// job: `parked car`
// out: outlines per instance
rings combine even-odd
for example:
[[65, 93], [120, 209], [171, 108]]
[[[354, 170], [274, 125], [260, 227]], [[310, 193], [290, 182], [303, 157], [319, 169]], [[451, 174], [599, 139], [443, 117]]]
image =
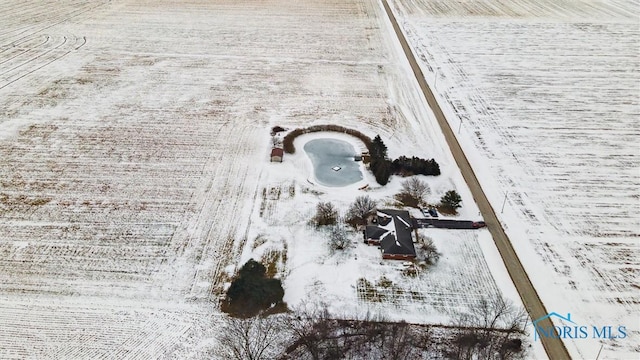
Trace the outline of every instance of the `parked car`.
[[431, 215], [433, 217], [438, 217], [438, 214], [436, 209], [434, 208], [429, 208], [428, 211], [429, 215]]
[[476, 229], [486, 227], [486, 223], [483, 221], [475, 221], [477, 222], [472, 222], [472, 227]]

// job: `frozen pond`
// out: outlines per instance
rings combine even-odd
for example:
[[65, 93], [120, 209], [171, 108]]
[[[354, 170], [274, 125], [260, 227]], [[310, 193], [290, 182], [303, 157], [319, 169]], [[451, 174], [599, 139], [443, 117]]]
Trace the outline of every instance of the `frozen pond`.
[[305, 144], [304, 149], [311, 160], [314, 167], [314, 175], [317, 182], [322, 185], [336, 187], [349, 185], [357, 182], [363, 179], [358, 163], [354, 160], [355, 151], [352, 145], [344, 141], [333, 139], [317, 139], [309, 141]]

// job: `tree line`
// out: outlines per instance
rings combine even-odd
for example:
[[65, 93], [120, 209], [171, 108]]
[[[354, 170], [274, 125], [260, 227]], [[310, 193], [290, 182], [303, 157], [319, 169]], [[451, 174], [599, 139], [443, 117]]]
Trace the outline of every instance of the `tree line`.
[[425, 159], [414, 156], [410, 158], [405, 156], [401, 156], [393, 160], [389, 159], [387, 152], [387, 147], [378, 134], [371, 142], [370, 150], [371, 159], [370, 168], [376, 179], [379, 184], [384, 185], [387, 183], [391, 175], [399, 175], [404, 177], [414, 175], [424, 175], [437, 176], [441, 174], [439, 164], [433, 159]]
[[526, 358], [526, 325], [528, 317], [522, 308], [518, 308], [498, 297], [491, 300], [481, 300], [473, 314], [461, 314], [449, 325], [421, 325], [390, 321], [380, 316], [369, 313], [357, 319], [340, 319], [330, 314], [325, 304], [303, 304], [289, 313], [247, 318], [227, 318], [218, 338], [219, 344], [214, 351], [219, 358], [239, 360], [255, 360], [270, 359], [289, 360], [386, 359], [390, 360], [439, 359], [459, 359], [513, 360]]

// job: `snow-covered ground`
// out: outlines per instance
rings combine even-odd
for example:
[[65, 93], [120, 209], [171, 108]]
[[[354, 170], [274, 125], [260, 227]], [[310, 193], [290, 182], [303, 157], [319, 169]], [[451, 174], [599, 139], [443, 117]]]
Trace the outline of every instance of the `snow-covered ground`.
[[[591, 326], [627, 326], [628, 338], [603, 340], [585, 339], [565, 340], [568, 349], [577, 358], [594, 358], [603, 345], [601, 358], [636, 358], [639, 352], [640, 268], [638, 238], [640, 234], [640, 165], [637, 141], [640, 130], [640, 64], [638, 53], [640, 47], [639, 6], [637, 1], [468, 1], [415, 0], [410, 2], [390, 0], [422, 66], [426, 79], [436, 91], [452, 126], [484, 187], [547, 309], [562, 314], [570, 313], [577, 324]], [[506, 193], [506, 205], [501, 212]]]
[[[322, 122], [354, 127], [372, 135], [379, 132], [389, 143], [391, 156], [402, 154], [436, 158], [443, 166], [442, 189], [457, 188], [473, 212], [473, 205], [434, 124], [419, 121], [429, 116], [399, 59], [378, 4], [368, 1], [192, 1], [188, 2], [120, 0], [104, 1], [6, 1], [0, 4], [0, 257], [0, 358], [210, 358], [220, 314], [216, 303], [229, 271], [237, 267], [261, 225], [251, 223], [262, 202], [262, 191], [282, 168], [268, 163], [269, 129], [276, 124], [290, 127]], [[288, 234], [286, 216], [268, 215], [279, 221], [264, 232]], [[495, 290], [475, 244], [467, 251], [485, 272], [487, 286]], [[275, 208], [282, 214], [293, 213], [290, 222], [301, 219], [298, 208]], [[287, 291], [287, 300], [304, 297], [292, 286]], [[303, 257], [290, 255], [292, 270]], [[291, 176], [278, 187], [300, 175], [290, 167]], [[374, 248], [362, 249], [377, 261]], [[295, 283], [297, 274], [293, 271], [286, 283]]]
[[[319, 295], [331, 301], [336, 315], [352, 316], [370, 309], [394, 319], [424, 322], [447, 322], [454, 310], [465, 311], [483, 295], [517, 297], [486, 231], [460, 231], [424, 230], [444, 255], [439, 263], [416, 279], [400, 275], [397, 262], [381, 262], [379, 251], [358, 241], [348, 255], [329, 255], [323, 235], [305, 225], [318, 201], [334, 201], [342, 210], [360, 193], [355, 186], [332, 190], [308, 183], [311, 165], [301, 149], [281, 164], [269, 163], [270, 128], [275, 125], [290, 127], [332, 123], [383, 136], [391, 157], [406, 155], [437, 159], [444, 174], [430, 179], [433, 203], [447, 190], [456, 189], [463, 197], [462, 218], [477, 218], [477, 209], [420, 94], [379, 3], [367, 0], [266, 0], [192, 0], [188, 2], [131, 0], [91, 1], [86, 0], [38, 1], [7, 0], [0, 4], [0, 291], [0, 358], [210, 358], [219, 324], [218, 298], [233, 271], [251, 256], [280, 259], [287, 300], [292, 306]], [[387, 302], [373, 303], [357, 285], [361, 277], [375, 284], [384, 275], [398, 287]], [[399, 178], [383, 189], [374, 186], [369, 174], [364, 175], [372, 184], [366, 193], [385, 203], [401, 187]]]
[[[295, 142], [296, 154], [285, 154], [283, 163], [276, 162], [266, 165], [261, 175], [262, 190], [250, 218], [250, 227], [238, 267], [251, 258], [275, 265], [275, 276], [282, 279], [285, 290], [285, 301], [292, 309], [322, 303], [337, 317], [360, 318], [372, 313], [394, 321], [402, 320], [414, 323], [449, 324], [462, 313], [475, 313], [479, 302], [501, 296], [519, 305], [520, 301], [487, 229], [470, 230], [419, 229], [420, 236], [431, 238], [442, 256], [436, 264], [425, 269], [419, 268], [417, 275], [408, 275], [402, 261], [383, 259], [378, 247], [364, 244], [361, 231], [350, 231], [351, 247], [344, 250], [330, 250], [328, 229], [317, 229], [310, 224], [318, 203], [329, 201], [344, 215], [348, 207], [357, 196], [366, 195], [377, 201], [380, 208], [397, 206], [394, 195], [400, 191], [403, 178], [395, 177], [384, 187], [379, 186], [362, 164], [363, 181], [344, 187], [330, 187], [317, 185], [313, 178], [313, 165], [303, 149], [305, 143], [313, 139], [332, 138], [350, 142], [357, 151], [365, 147], [360, 141], [347, 135], [328, 132], [301, 135]], [[426, 200], [436, 205], [445, 192], [454, 188], [462, 193], [465, 202], [457, 217], [461, 219], [478, 219], [478, 210], [465, 186], [455, 186], [460, 174], [452, 170], [450, 161], [444, 168], [448, 169], [449, 176], [417, 176], [429, 185], [431, 193]], [[540, 359], [546, 357], [539, 341], [528, 352], [531, 358]], [[385, 143], [391, 149], [412, 149], [402, 138]], [[417, 209], [408, 209], [414, 217], [424, 217]], [[434, 143], [442, 143], [441, 139], [431, 138]], [[365, 190], [359, 190], [364, 185], [369, 185]], [[229, 268], [229, 274], [233, 274], [234, 268]]]
[[[285, 285], [285, 301], [294, 308], [304, 302], [315, 302], [318, 294], [323, 294], [322, 298], [338, 315], [347, 316], [374, 311], [394, 320], [403, 320], [422, 323], [448, 323], [455, 312], [470, 312], [481, 298], [491, 298], [500, 292], [485, 261], [479, 242], [492, 242], [486, 230], [462, 230], [422, 229], [420, 233], [433, 239], [438, 249], [443, 253], [442, 260], [415, 278], [403, 275], [402, 261], [383, 260], [377, 247], [364, 244], [362, 234], [351, 230], [352, 248], [342, 251], [331, 252], [326, 231], [316, 229], [309, 224], [319, 201], [331, 201], [342, 215], [357, 196], [366, 195], [377, 201], [382, 208], [396, 205], [393, 195], [399, 191], [403, 179], [395, 177], [385, 188], [378, 185], [362, 164], [365, 180], [346, 187], [327, 187], [314, 184], [312, 176], [313, 170], [309, 159], [302, 149], [304, 143], [314, 138], [336, 138], [351, 142], [355, 148], [363, 147], [359, 140], [342, 134], [328, 133], [317, 133], [302, 136], [296, 140], [297, 153], [285, 156], [284, 163], [272, 163], [265, 170], [265, 185], [262, 204], [252, 213], [249, 239], [241, 263], [251, 258], [270, 258], [270, 252], [286, 252], [286, 261], [278, 268]], [[374, 283], [384, 276], [393, 282], [398, 291], [389, 299], [378, 304], [367, 299], [358, 285], [359, 278]], [[436, 204], [444, 193], [452, 188], [450, 178], [420, 176], [433, 190], [427, 201]], [[476, 219], [478, 210], [473, 203], [464, 207], [459, 217]], [[422, 217], [417, 209], [413, 209], [413, 216]], [[357, 189], [367, 183], [368, 187], [365, 191]]]

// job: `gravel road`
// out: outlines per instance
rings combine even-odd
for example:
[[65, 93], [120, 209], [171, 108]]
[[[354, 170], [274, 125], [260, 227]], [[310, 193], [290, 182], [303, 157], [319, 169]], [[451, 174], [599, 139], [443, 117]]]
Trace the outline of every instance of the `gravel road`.
[[[382, 0], [383, 5], [426, 100], [433, 112], [445, 136], [446, 140], [467, 184], [470, 189], [497, 247], [512, 280], [531, 318], [535, 320], [548, 314], [520, 261], [510, 241], [500, 223], [480, 184], [434, 96], [427, 84], [424, 76], [386, 0]], [[572, 359], [561, 340], [542, 336], [541, 341], [549, 358], [555, 360]], [[546, 328], [554, 324], [547, 318], [537, 323]]]

